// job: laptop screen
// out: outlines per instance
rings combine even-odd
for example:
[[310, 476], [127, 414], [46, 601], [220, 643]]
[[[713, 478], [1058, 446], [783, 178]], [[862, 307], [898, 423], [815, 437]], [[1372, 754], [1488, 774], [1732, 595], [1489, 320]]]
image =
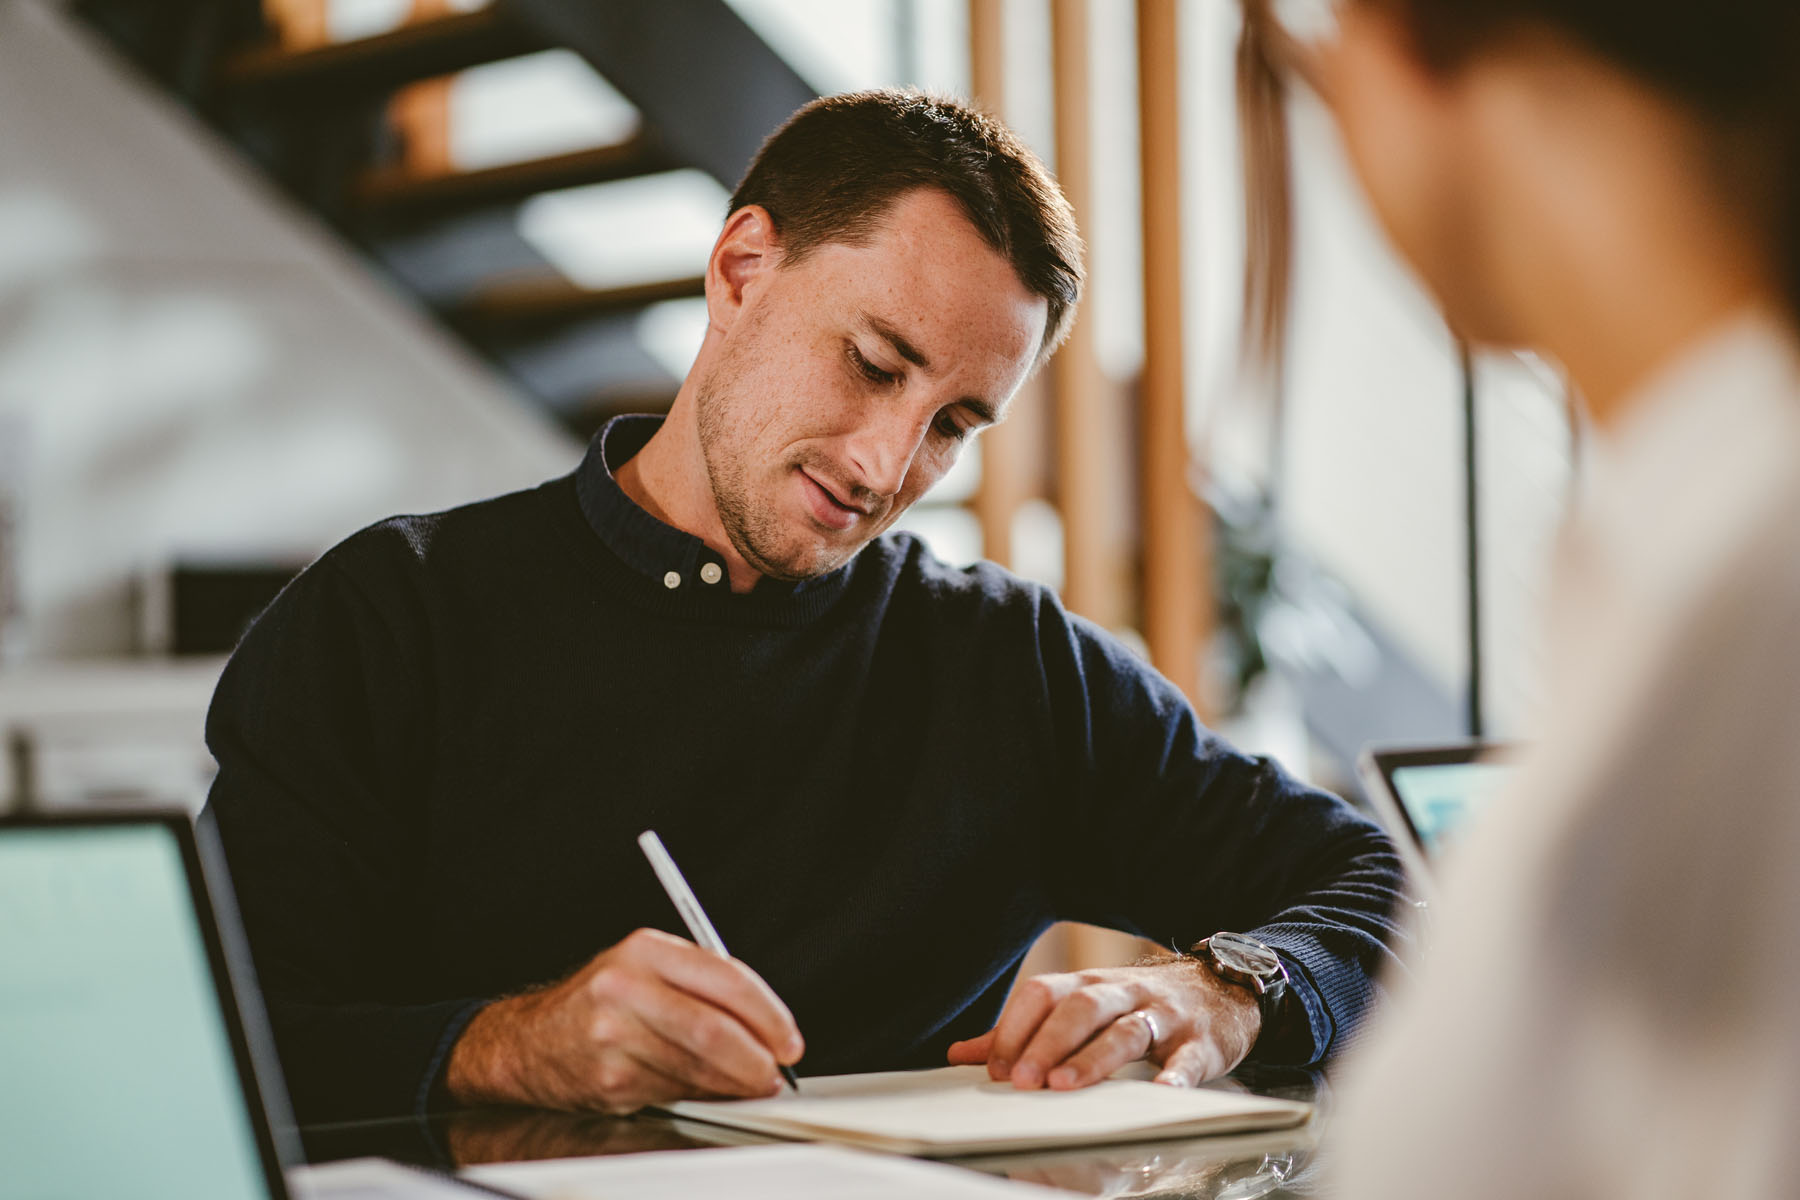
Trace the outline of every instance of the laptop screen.
[[268, 1198], [270, 1193], [227, 1022], [212, 975], [204, 929], [196, 911], [177, 834], [169, 824], [147, 823], [0, 826], [0, 1100], [0, 1200], [117, 1196], [192, 1200]]
[[1391, 771], [1392, 785], [1427, 857], [1435, 859], [1464, 823], [1501, 789], [1516, 768], [1513, 764], [1491, 761], [1395, 766]]

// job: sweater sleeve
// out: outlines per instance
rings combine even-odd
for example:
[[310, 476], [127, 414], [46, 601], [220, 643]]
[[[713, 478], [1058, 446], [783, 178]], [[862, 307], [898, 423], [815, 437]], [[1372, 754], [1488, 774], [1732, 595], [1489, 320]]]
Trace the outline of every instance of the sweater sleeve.
[[299, 577], [251, 627], [224, 672], [208, 716], [207, 739], [220, 768], [207, 802], [225, 850], [296, 1114], [306, 1123], [420, 1111], [455, 1036], [482, 1002], [477, 998], [433, 994], [423, 956], [430, 937], [422, 903], [423, 796], [427, 788], [431, 692], [423, 619], [408, 613], [402, 554], [373, 586], [354, 581], [342, 564], [342, 546]]
[[1201, 725], [1182, 693], [1116, 640], [1046, 597], [1039, 609], [1038, 633], [1064, 787], [1050, 878], [1064, 916], [1139, 933], [1181, 950], [1222, 929], [1246, 933], [1273, 947], [1284, 959], [1311, 1038], [1263, 1039], [1252, 1054], [1257, 1060], [1313, 1065], [1344, 1050], [1376, 997], [1376, 976], [1395, 970], [1403, 869], [1387, 834], [1338, 797], [1300, 783], [1270, 759], [1241, 753]]

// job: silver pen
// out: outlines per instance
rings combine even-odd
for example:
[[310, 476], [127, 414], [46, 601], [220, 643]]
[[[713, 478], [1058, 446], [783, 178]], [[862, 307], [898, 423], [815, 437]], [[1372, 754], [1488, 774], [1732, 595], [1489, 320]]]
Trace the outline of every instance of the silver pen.
[[[723, 957], [729, 957], [728, 950], [696, 898], [681, 872], [654, 831], [646, 830], [637, 839], [659, 881], [697, 944], [704, 949]], [[782, 1076], [795, 1092], [799, 1091], [797, 1079], [789, 1065], [777, 1064]]]

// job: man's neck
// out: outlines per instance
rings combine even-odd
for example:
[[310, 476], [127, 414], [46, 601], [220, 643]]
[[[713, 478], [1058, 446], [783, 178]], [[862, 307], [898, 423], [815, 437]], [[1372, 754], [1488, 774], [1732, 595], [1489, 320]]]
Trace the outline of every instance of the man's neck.
[[657, 520], [701, 539], [724, 560], [732, 592], [749, 592], [763, 576], [746, 562], [726, 534], [714, 500], [699, 439], [690, 382], [683, 387], [663, 424], [638, 453], [614, 471], [615, 480], [628, 498]]

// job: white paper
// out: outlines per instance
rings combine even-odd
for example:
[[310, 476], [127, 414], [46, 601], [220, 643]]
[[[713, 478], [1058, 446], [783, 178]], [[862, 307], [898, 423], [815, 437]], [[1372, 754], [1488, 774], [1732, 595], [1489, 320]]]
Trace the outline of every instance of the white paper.
[[773, 1145], [751, 1147], [668, 1151], [473, 1167], [463, 1173], [472, 1180], [537, 1200], [656, 1200], [703, 1197], [707, 1200], [913, 1200], [925, 1195], [942, 1200], [1068, 1200], [1065, 1193], [1006, 1181], [961, 1168], [837, 1148], [807, 1145]]
[[489, 1194], [464, 1185], [455, 1179], [410, 1168], [385, 1159], [364, 1158], [292, 1168], [285, 1173], [290, 1195], [296, 1200], [480, 1200]]
[[1311, 1106], [1211, 1088], [1188, 1089], [1118, 1078], [1075, 1091], [1021, 1090], [988, 1079], [984, 1066], [804, 1079], [801, 1093], [747, 1101], [684, 1101], [668, 1106], [677, 1115], [780, 1136], [844, 1141], [913, 1153], [970, 1153], [976, 1150], [1096, 1142], [1292, 1126], [1307, 1119]]

